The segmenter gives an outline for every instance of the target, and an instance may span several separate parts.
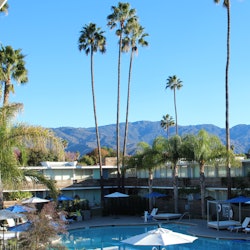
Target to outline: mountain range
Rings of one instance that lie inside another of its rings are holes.
[[[88,153],[97,147],[95,131],[95,127],[85,128],[64,127],[52,128],[52,129],[57,136],[67,141],[68,145],[65,151],[76,152],[80,152],[81,155]],[[129,128],[127,148],[128,155],[134,153],[138,142],[144,141],[151,145],[154,139],[158,136],[162,136],[167,137],[167,132],[161,127],[160,122],[142,121],[136,121],[138,122],[129,123]],[[234,153],[248,153],[250,146],[250,125],[241,124],[235,126],[230,129],[230,135],[231,145],[234,145]],[[224,145],[225,143],[225,129],[211,124],[202,124],[198,125],[178,126],[178,134],[181,136],[187,134],[197,134],[202,129],[206,130],[210,134],[218,136]],[[110,125],[100,126],[99,129],[101,144],[102,147],[107,146],[105,147],[116,149],[116,124],[112,124]],[[123,144],[125,123],[120,123],[120,137],[121,147]],[[175,127],[170,127],[169,132],[170,136],[175,134]]]

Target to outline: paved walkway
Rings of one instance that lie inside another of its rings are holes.
[[[110,226],[133,225],[152,225],[172,223],[174,222],[177,223],[190,224],[191,226],[188,232],[191,236],[192,235],[199,237],[207,237],[212,238],[221,239],[250,240],[250,235],[243,232],[231,232],[227,230],[218,230],[211,228],[207,228],[207,220],[187,219],[182,219],[181,222],[175,220],[165,221],[167,220],[156,221],[144,222],[143,218],[138,216],[127,216],[111,217],[113,216],[101,217],[96,216],[88,220],[77,222],[72,223],[68,225],[68,229],[89,228],[93,227],[106,226]]]

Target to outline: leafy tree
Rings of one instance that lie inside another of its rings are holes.
[[[95,164],[95,160],[93,159],[94,158],[88,155],[86,155],[82,156],[79,160],[79,164],[90,166],[96,165]]]
[[[84,155],[79,159],[79,163],[86,165],[98,165],[99,163],[99,157],[98,148],[96,148],[89,152],[88,154]],[[114,157],[116,154],[112,148],[102,147],[101,149],[101,153],[103,160],[106,157]]]
[[[94,80],[94,53],[100,51],[101,53],[105,53],[106,49],[106,39],[104,35],[104,31],[101,31],[101,28],[97,27],[95,23],[90,23],[89,25],[85,25],[81,31],[81,34],[79,38],[79,49],[80,51],[84,51],[87,56],[90,52],[91,75],[92,96],[93,102],[93,106],[95,122],[96,136],[98,151],[99,160],[100,172],[101,194],[102,203],[103,201],[104,196],[103,189],[103,181],[102,160],[100,138],[98,127],[98,123],[96,109],[95,91]]]
[[[66,151],[65,154],[65,161],[77,161],[79,159],[80,153],[79,151],[75,152]]]
[[[41,162],[48,161],[58,161],[59,159],[57,153],[47,149],[45,151],[40,149],[33,148],[29,148],[25,151],[27,151],[27,165],[30,166],[41,166]]]
[[[183,137],[182,151],[184,156],[186,156],[187,159],[196,161],[199,165],[200,169],[200,179],[201,201],[201,210],[202,218],[205,218],[205,165],[209,162],[211,165],[211,161],[222,157],[224,147],[219,138],[216,136],[208,134],[205,130],[200,130],[198,135],[188,135]]]
[[[27,70],[25,67],[25,63],[24,58],[26,57],[22,54],[20,49],[16,50],[15,50],[10,46],[1,46],[0,53],[0,79],[2,84],[3,90],[3,106],[4,106],[8,105],[10,92],[14,93],[14,85],[12,82],[12,80],[16,81],[19,84],[24,84],[28,82]]]
[[[232,198],[231,197],[231,188],[232,184],[231,177],[231,171],[230,152],[230,136],[229,117],[229,74],[230,54],[230,31],[231,33],[230,25],[231,21],[230,9],[231,11],[230,4],[230,0],[223,0],[223,6],[226,8],[227,12],[227,45],[226,43],[227,51],[226,67],[225,74],[225,92],[226,112],[226,119],[225,117],[226,123],[226,139],[227,159],[227,171],[228,185],[227,189],[228,193],[228,199]],[[220,0],[213,0],[216,4],[220,3]]]
[[[167,136],[169,139],[169,129],[170,127],[175,125],[175,123],[172,117],[173,116],[171,116],[168,114],[166,114],[166,115],[162,117],[161,123],[161,127],[165,129],[166,131],[167,129]]]
[[[122,45],[122,41],[126,24],[130,19],[135,19],[136,17],[135,15],[136,11],[135,9],[131,9],[129,3],[123,3],[119,2],[117,8],[116,6],[112,6],[111,8],[112,12],[111,14],[107,16],[108,24],[107,24],[110,29],[112,29],[119,25],[118,29],[116,30],[116,34],[119,38],[119,43],[118,64],[118,73],[117,94],[117,114],[116,131],[117,141],[116,145],[117,149],[117,168],[118,186],[120,189],[120,177],[121,173],[120,166],[120,123],[119,119],[120,113],[120,75],[121,61]]]
[[[178,79],[176,75],[172,75],[174,76],[170,76],[167,80],[166,87],[166,89],[169,88],[174,91],[174,99],[175,115],[176,131],[176,135],[178,135],[178,128],[177,115],[176,98],[176,89],[179,90],[183,85],[182,86],[182,82],[179,78]]]

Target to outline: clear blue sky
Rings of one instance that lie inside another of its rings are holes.
[[[74,0],[70,1],[28,0],[7,0],[10,6],[8,16],[0,15],[0,41],[4,46],[10,45],[15,49],[22,49],[29,73],[29,82],[24,86],[16,86],[16,92],[11,97],[11,101],[24,103],[24,112],[18,116],[18,120],[31,125],[39,125],[45,127],[94,127],[94,123],[90,77],[90,57],[78,51],[78,40],[82,27],[91,22],[95,23],[104,30],[107,41],[107,51],[105,55],[95,54],[95,81],[98,119],[99,125],[116,124],[117,78],[118,40],[114,30],[108,30],[106,17],[111,13],[111,5],[117,5],[118,1],[110,0]],[[166,80],[169,76],[176,75],[183,81],[183,88],[177,92],[178,125],[214,124],[222,128],[225,128],[225,75],[226,53],[226,9],[220,4],[216,6],[212,0],[193,1],[181,0],[170,1],[162,0],[134,0],[130,2],[132,8],[136,9],[142,26],[149,35],[147,39],[150,45],[146,48],[139,48],[139,52],[134,61],[132,77],[130,116],[130,122],[145,120],[152,121],[159,121],[167,113],[174,117],[173,92],[169,90],[165,90]],[[250,124],[249,106],[248,102],[250,90],[250,31],[250,1],[244,0],[231,0],[231,59],[229,80],[230,116],[230,127],[240,124]],[[123,54],[122,61],[121,96],[121,108],[120,121],[125,122],[126,95],[129,54]]]

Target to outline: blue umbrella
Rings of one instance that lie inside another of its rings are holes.
[[[250,197],[240,196],[236,197],[228,200],[226,200],[226,202],[231,203],[244,203],[250,201]]]
[[[226,200],[226,202],[231,203],[239,203],[239,219],[241,223],[241,203],[244,203],[250,201],[250,197],[240,196],[230,199]]]
[[[157,192],[152,192],[144,196],[146,198],[155,198],[166,197],[167,195],[166,194],[162,194]]]
[[[17,232],[22,232],[26,231],[30,228],[31,224],[30,222],[28,222],[18,225],[15,226],[8,229],[8,231]]]
[[[28,212],[28,208],[27,210],[24,206],[18,205],[15,205],[11,206],[5,209],[10,211],[16,213]]]
[[[66,196],[64,195],[59,195],[57,199],[59,201],[73,201],[74,199]]]

